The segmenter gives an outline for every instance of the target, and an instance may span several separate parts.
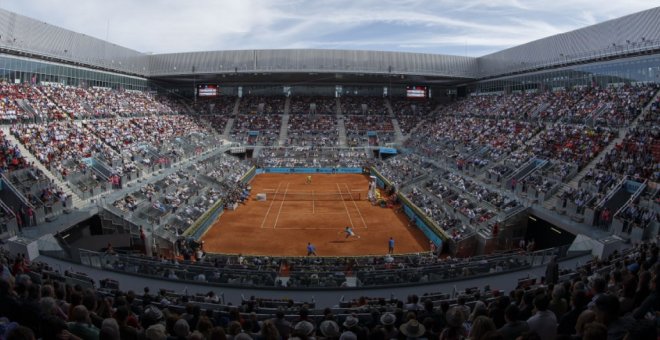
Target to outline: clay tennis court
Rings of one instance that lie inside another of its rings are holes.
[[[389,236],[395,238],[395,253],[410,253],[428,251],[429,241],[418,228],[408,226],[408,220],[402,212],[396,214],[395,210],[372,205],[366,198],[369,178],[365,175],[353,174],[313,174],[311,184],[306,184],[306,174],[260,174],[253,179],[250,199],[234,211],[226,210],[202,238],[206,252],[253,255],[288,256],[305,256],[308,241],[315,245],[319,256],[383,255],[387,253]],[[352,226],[357,236],[346,239],[344,231],[345,226]],[[266,193],[267,201],[256,201],[257,193]]]

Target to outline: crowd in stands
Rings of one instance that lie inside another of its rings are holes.
[[[26,98],[26,91],[24,87],[15,85],[14,84],[0,83],[0,120],[3,124],[7,124],[18,121],[24,122],[34,120],[36,115],[30,112],[27,112],[21,108],[19,102]]]
[[[48,119],[73,119],[106,118],[114,116],[129,116],[159,114],[172,114],[181,111],[180,106],[165,98],[157,98],[148,92],[129,90],[117,90],[101,87],[77,87],[58,84],[41,85],[27,84],[10,84],[2,83],[0,87],[0,118],[5,122],[23,122]]]
[[[25,159],[21,154],[19,148],[15,145],[11,145],[10,141],[4,136],[4,131],[0,131],[0,172],[5,172],[25,168],[29,166]]]
[[[608,152],[596,167],[609,171],[628,176],[637,181],[642,181],[646,179],[656,182],[660,181],[660,127],[657,125],[646,127],[639,127],[629,131],[622,142],[617,144],[614,149]]]
[[[569,188],[569,189],[561,193],[559,197],[562,205],[562,208],[566,208],[569,201],[576,206],[577,212],[583,212],[587,204],[597,201],[597,194],[588,190],[581,188],[577,189]]]
[[[46,124],[22,124],[12,126],[10,131],[40,162],[50,170],[65,179],[70,173],[86,171],[87,166],[83,159],[89,157],[98,152],[102,152],[105,146],[102,141],[89,131],[73,122],[61,121],[54,121]]]
[[[543,104],[544,100],[534,100],[539,96],[535,93],[513,93],[506,95],[501,94],[493,95],[488,94],[484,95],[474,95],[467,98],[465,100],[459,101],[441,108],[440,113],[447,116],[468,116],[495,119],[500,118],[520,120],[527,120],[533,111]]]
[[[416,100],[398,99],[390,98],[391,107],[402,133],[405,135],[409,134],[412,130],[429,117],[435,108],[434,103],[428,100]]]
[[[319,167],[361,167],[370,162],[370,157],[364,149],[334,148],[291,147],[284,148],[265,148],[261,150],[258,158],[256,164],[263,167],[302,167],[306,166]]]
[[[423,158],[416,154],[411,153],[389,158],[383,161],[377,163],[377,170],[394,185],[399,188],[409,182],[421,176],[428,174],[434,170],[435,170],[434,166]]]
[[[102,287],[96,287],[95,281],[84,275],[70,271],[60,272],[42,263],[28,261],[21,254],[14,256],[2,251],[0,258],[0,316],[3,320],[3,335],[8,339],[54,339],[63,337],[89,339],[238,339],[284,339],[288,338],[377,339],[538,339],[656,339],[658,335],[655,322],[655,313],[658,309],[658,287],[655,282],[658,275],[658,247],[654,244],[642,244],[624,252],[616,252],[607,258],[592,261],[573,270],[567,269],[560,270],[554,261],[548,262],[545,277],[520,280],[517,287],[508,291],[476,287],[457,292],[432,292],[411,294],[401,300],[394,297],[362,297],[351,300],[339,300],[336,306],[319,306],[314,302],[249,297],[236,305],[226,303],[214,292],[195,295],[181,294],[165,289],[153,293],[146,286],[143,292],[122,291],[116,281],[110,279],[99,282]],[[504,257],[500,257],[499,267],[490,268],[495,272],[509,266]]]
[[[232,116],[237,98],[238,97],[228,96],[220,96],[210,99],[198,99],[193,102],[192,107],[195,113],[214,116],[217,115],[228,116]]]
[[[407,141],[406,145],[413,148],[419,153],[425,156],[466,161],[479,167],[483,167],[494,161],[507,156],[532,138],[540,129],[539,124],[510,120],[501,120],[477,118],[439,116],[428,122]]]
[[[660,214],[651,207],[641,206],[639,204],[633,203],[623,209],[616,217],[621,218],[624,222],[623,229],[629,232],[632,227],[637,227],[645,230],[649,226],[651,222],[656,222],[660,220]]]
[[[616,174],[606,171],[599,170],[589,169],[582,179],[579,187],[587,186],[589,187],[585,187],[590,191],[597,194],[601,195],[601,196],[608,192],[615,187],[622,181],[622,177]]]
[[[533,144],[526,147],[538,158],[561,160],[562,162],[576,164],[580,170],[585,166],[603,150],[613,139],[617,137],[618,131],[615,129],[604,127],[600,127],[590,128],[586,126],[578,125],[556,124],[551,127],[547,128],[535,139]]]
[[[416,100],[398,99],[390,98],[391,107],[395,117],[396,118],[402,133],[405,135],[409,134],[411,130],[418,126],[422,122],[431,115],[435,108],[434,103],[428,100]]]
[[[658,88],[656,84],[615,86],[601,87],[582,86],[569,89],[561,89],[550,91],[518,92],[509,94],[483,95],[473,95],[466,99],[446,106],[441,109],[442,115],[493,118],[497,117],[518,120],[540,120],[548,122],[561,122],[575,124],[585,124],[611,126],[621,126],[632,121],[641,111],[651,98]]]
[[[542,193],[546,193],[550,191],[558,183],[547,177],[540,174],[532,174],[522,181],[524,187],[520,190],[525,194],[528,190],[526,189],[532,188],[535,192]]]
[[[345,126],[348,133],[364,133],[370,131],[390,133],[393,132],[393,126],[390,117],[381,115],[371,115],[365,116],[355,115],[351,115],[346,118],[345,122]]]
[[[591,122],[595,124],[607,126],[623,126],[630,123],[641,111],[644,106],[658,89],[654,83],[649,85],[635,85],[611,86],[603,88],[595,87],[586,87],[580,90],[582,99],[573,106],[567,113],[563,119],[565,122],[581,124]]]
[[[659,248],[654,244],[640,244],[624,254],[617,252],[607,259],[597,259],[573,271],[560,272],[551,261],[543,281],[522,285],[508,293],[490,290],[465,292],[456,299],[445,294],[412,296],[406,301],[385,298],[356,300],[340,312],[310,317],[308,308],[291,306],[285,310],[268,310],[265,302],[254,299],[237,308],[201,304],[220,302],[212,293],[196,302],[186,295],[173,299],[164,291],[156,295],[95,290],[91,281],[75,273],[57,273],[45,264],[31,263],[23,257],[0,252],[0,318],[0,326],[12,328],[7,339],[21,332],[44,338],[187,338],[278,339],[288,333],[300,338],[379,339],[405,338],[448,339],[468,337],[472,339],[546,339],[579,337],[586,339],[657,338],[655,313],[660,310],[657,284]],[[456,241],[472,233],[466,225],[485,224],[500,213],[518,207],[520,203],[506,194],[456,172],[440,171],[422,158],[446,154],[461,170],[466,162],[489,168],[487,172],[499,181],[533,158],[550,159],[558,181],[564,181],[575,168],[582,169],[617,137],[617,128],[634,120],[653,93],[655,86],[628,86],[578,89],[564,91],[475,97],[442,108],[442,116],[431,118],[407,144],[421,154],[407,153],[376,164],[378,171],[398,188],[433,172],[434,176],[406,193],[413,203]],[[90,88],[2,84],[0,91],[0,116],[7,121],[28,121],[39,116],[62,120],[44,124],[28,123],[12,125],[10,132],[45,166],[61,177],[89,171],[85,158],[95,156],[111,165],[119,174],[136,169],[136,164],[153,162],[141,147],[145,144],[174,158],[178,155],[171,141],[211,131],[189,116],[153,114],[174,113],[172,107],[143,92]],[[170,279],[246,286],[345,287],[346,272],[357,273],[358,285],[367,287],[385,283],[425,283],[519,269],[530,265],[524,251],[477,259],[440,258],[434,254],[367,257],[353,260],[309,258],[287,259],[263,257],[193,256],[184,245],[177,247],[185,259],[122,255],[107,251],[101,255],[104,268]],[[238,183],[249,164],[221,154],[147,184],[112,204],[130,219],[144,219],[177,237],[217,201],[233,206],[246,199],[250,187]],[[335,123],[333,99],[309,98],[292,99],[289,136],[298,147],[261,150],[257,163],[266,166],[363,166],[368,157],[365,151],[311,147],[336,144],[331,135],[315,139]],[[626,176],[636,180],[658,181],[658,132],[655,126],[635,128],[593,169],[589,169],[577,189],[569,188],[561,192],[560,203],[565,209],[569,203],[581,210],[602,197]],[[279,134],[285,98],[246,96],[242,100],[233,130],[235,138],[251,144],[273,145]],[[348,133],[393,132],[393,127],[382,97],[343,97],[341,103]],[[0,158],[3,171],[40,182],[44,175],[27,164],[17,148],[0,134]],[[658,211],[633,201],[615,216],[627,222],[625,228],[646,228],[658,219]],[[391,105],[405,132],[418,125],[424,108],[401,101]],[[556,183],[538,172],[521,181],[522,191],[532,186],[536,191],[549,191]],[[61,201],[62,191],[48,184],[38,193],[26,188],[26,198],[37,197],[43,202]],[[292,275],[287,284],[275,279],[284,264]],[[25,100],[37,115],[23,111],[17,100]],[[288,324],[284,312],[296,311],[295,324]],[[304,114],[313,102],[318,105],[316,114]],[[658,102],[652,106],[651,120],[657,119]],[[200,111],[220,112],[210,105]],[[226,124],[226,118],[217,118],[218,126]],[[78,122],[67,119],[98,118]],[[545,129],[536,119],[550,123]],[[66,284],[74,278],[79,286]]]
[[[200,120],[198,120],[198,124],[202,125],[210,123],[211,127],[220,134],[223,134],[228,122],[231,117],[230,115],[222,114],[216,115],[205,115],[199,116]]]
[[[280,115],[284,113],[285,96],[262,96],[248,95],[242,97],[240,101],[238,113],[241,114],[275,114]]]
[[[336,105],[336,98],[331,97],[309,96],[295,96],[291,97],[290,108],[290,114],[296,115],[299,114],[310,114],[333,115],[337,114]]]
[[[359,115],[388,115],[387,109],[385,106],[385,98],[381,97],[368,97],[346,96],[340,97],[341,107],[341,113],[348,116]]]
[[[459,191],[456,189],[446,184],[446,182],[438,178],[435,178],[425,184],[425,189],[438,198],[450,209],[466,218],[469,225],[477,225],[489,220],[496,215],[495,212],[483,205],[483,203],[473,200],[473,198],[467,196],[467,193]]]
[[[288,139],[286,145],[304,147],[308,146],[313,147],[333,147],[338,146],[338,139],[337,120],[335,115],[290,115],[288,123],[288,131],[287,135]]]
[[[345,118],[344,123],[349,146],[354,146],[363,145],[365,141],[371,146],[383,145],[386,143],[391,142],[394,138],[394,127],[392,123],[391,117],[384,115],[350,115]]]
[[[455,241],[459,241],[469,236],[474,234],[474,228],[469,228],[467,220],[465,223],[460,219],[452,216],[441,198],[434,194],[429,190],[414,185],[407,193],[407,197],[419,208],[423,211],[425,215],[432,219],[434,223]]]
[[[181,235],[205,212],[215,203],[221,201],[227,206],[244,201],[246,197],[245,191],[247,188],[238,184],[241,176],[247,172],[248,165],[231,156],[221,154],[193,164],[170,175],[159,181],[146,185],[116,201],[112,203],[125,218],[137,225],[153,225],[155,230],[163,230],[174,237]]]
[[[280,114],[265,115],[243,114],[239,114],[234,119],[231,135],[233,141],[241,142],[248,145],[262,145],[266,146],[275,145],[279,138],[282,118]]]
[[[170,158],[176,160],[185,152],[171,141],[178,138],[180,142],[192,135],[199,135],[203,137],[208,134],[209,130],[197,124],[189,116],[170,116],[164,115],[129,118],[116,118],[89,120],[82,123],[70,121],[55,121],[45,124],[30,123],[13,125],[9,130],[40,162],[56,175],[75,183],[84,194],[89,191],[95,194],[97,188],[105,192],[107,182],[112,174],[129,178],[136,178],[138,173],[137,164],[151,168],[157,163],[161,163]],[[92,170],[88,161],[92,157],[105,161],[110,171],[106,174],[100,174]],[[190,138],[188,148],[200,147]],[[151,153],[143,147],[146,143],[156,151]]]

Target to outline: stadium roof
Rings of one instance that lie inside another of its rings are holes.
[[[146,54],[4,10],[0,8],[0,52],[9,53],[93,67],[117,72],[176,81],[216,79],[223,76],[246,81],[267,76],[273,82],[296,82],[317,79],[321,81],[336,82],[344,76],[361,77],[366,82],[382,83],[384,77],[393,82],[417,81],[430,83],[485,78],[578,62],[589,61],[644,52],[657,52],[660,48],[660,7],[644,11],[565,33],[538,40],[478,58],[435,54],[395,52],[308,49],[217,51],[159,54]]]

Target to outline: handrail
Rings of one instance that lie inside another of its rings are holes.
[[[597,209],[602,209],[606,202],[608,202],[614,195],[616,193],[622,188],[624,184],[628,177],[629,176],[624,176],[619,182],[616,186],[616,187],[609,191],[606,196],[605,196],[596,204],[594,208]]]
[[[19,192],[9,180],[6,176],[6,173],[2,173],[1,176],[6,188],[8,188],[18,197],[21,202],[34,211],[36,211],[34,206],[23,194]]]
[[[646,188],[646,187],[648,180],[645,179],[642,183],[626,202],[626,203],[621,206],[612,216],[618,216],[626,208],[637,199]]]
[[[200,216],[193,224],[184,231],[183,235],[188,237],[194,234],[211,216],[213,214],[224,204],[223,200],[219,200],[210,207],[212,208],[207,209],[205,213]]]
[[[588,254],[589,250],[569,252],[569,244],[558,248],[545,249],[532,252],[508,252],[488,257],[477,257],[463,261],[446,261],[429,263],[411,266],[403,269],[392,268],[384,264],[377,266],[372,265],[369,259],[378,255],[362,256],[364,260],[357,265],[355,274],[363,279],[368,279],[369,283],[362,287],[374,287],[395,286],[400,284],[394,283],[383,283],[377,279],[382,275],[399,275],[403,273],[440,274],[427,282],[445,282],[473,278],[491,274],[489,268],[507,260],[516,259],[510,262],[510,267],[505,266],[501,272],[511,272],[544,265],[556,255],[562,258]],[[208,275],[210,271],[224,275],[252,277],[257,274],[263,279],[262,283],[250,286],[257,288],[274,288],[279,266],[257,266],[248,264],[247,268],[241,265],[226,265],[215,267],[212,260],[201,263],[187,261],[182,263],[163,262],[159,259],[141,256],[121,254],[110,254],[80,249],[80,258],[75,260],[87,265],[118,272],[126,272],[130,274],[151,277],[157,276],[162,278],[162,271],[170,271],[176,274],[178,281],[199,282],[194,279],[200,274]],[[300,271],[294,271],[294,276],[298,274],[307,275],[315,273],[322,275],[330,274],[328,270],[317,269],[307,270],[303,267]],[[201,281],[205,284],[225,286],[234,286],[240,283],[217,282],[212,279]],[[406,285],[422,284],[424,282],[405,282]],[[348,257],[335,257],[345,262]],[[406,257],[397,255],[397,257],[405,262]],[[323,289],[323,287],[314,286],[310,289]],[[451,270],[454,274],[442,275]],[[466,275],[462,268],[468,268]],[[343,262],[339,262],[335,265],[341,266]],[[118,262],[123,265],[115,266]],[[298,289],[306,287],[294,287]]]
[[[437,234],[442,237],[445,242],[451,238],[442,228],[438,226],[436,222],[431,219],[424,213],[413,203],[406,196],[401,193],[397,193],[399,200],[403,201],[407,205],[430,227],[434,229],[433,231]]]

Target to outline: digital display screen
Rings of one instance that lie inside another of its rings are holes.
[[[419,98],[423,99],[428,97],[428,88],[425,86],[407,86],[406,89],[406,97],[409,98]]]
[[[202,84],[197,86],[197,93],[198,97],[214,97],[219,95],[219,89],[218,85],[212,84]]]

